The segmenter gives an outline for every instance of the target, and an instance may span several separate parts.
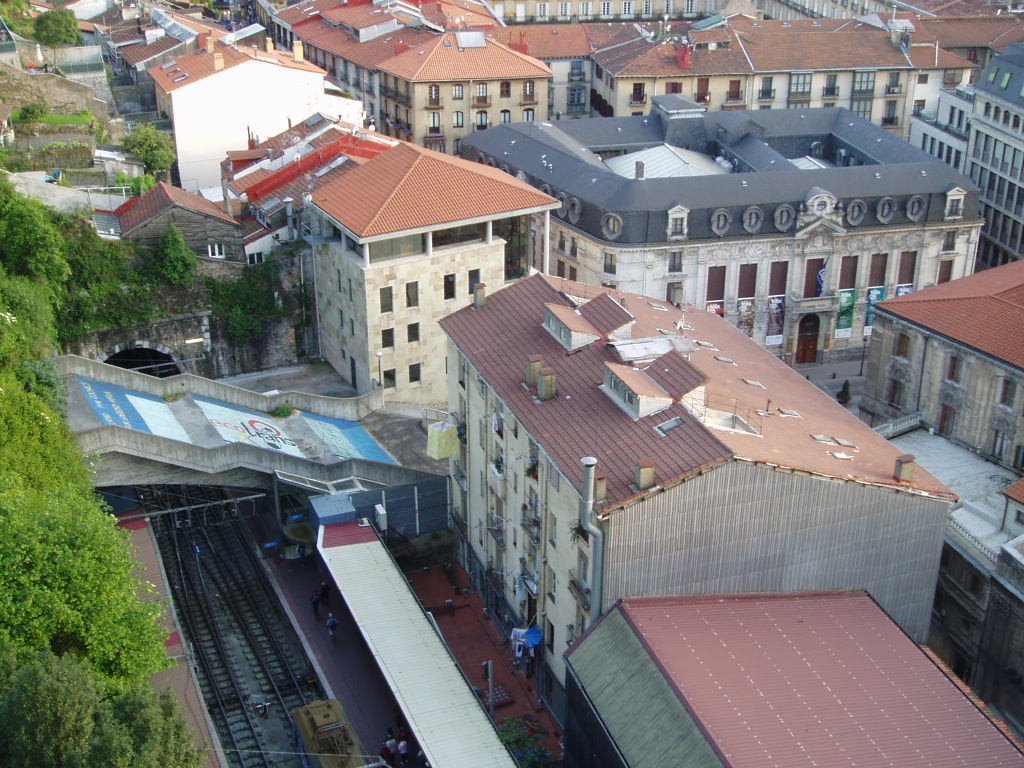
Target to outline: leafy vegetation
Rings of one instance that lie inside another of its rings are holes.
[[[49,112],[47,105],[41,102],[32,102],[21,107],[15,114],[12,119],[15,124],[24,123],[40,123],[52,125],[70,125],[93,126],[95,119],[93,113],[88,110],[83,110],[73,114],[57,114]]]
[[[277,293],[279,265],[273,260],[250,267],[235,281],[223,282],[207,278],[207,287],[211,300],[214,320],[224,324],[226,335],[234,342],[250,342],[264,338],[266,322],[285,314],[285,309]]]
[[[34,38],[41,44],[51,48],[54,66],[58,63],[56,57],[56,49],[63,44],[76,44],[79,40],[79,33],[76,18],[72,10],[64,8],[58,8],[40,14],[33,19]]]
[[[49,112],[46,104],[42,102],[32,102],[22,106],[17,112],[14,118],[14,122],[34,122],[40,119]]]
[[[130,186],[133,196],[140,196],[156,185],[156,180],[151,174],[146,174],[136,177],[130,177],[122,170],[116,178],[115,184],[119,186]]]
[[[543,737],[529,728],[522,718],[510,718],[497,726],[498,737],[514,756],[521,768],[539,768],[543,765],[546,754],[543,744]]]
[[[122,147],[125,151],[134,155],[143,162],[146,173],[156,176],[168,172],[176,157],[173,141],[169,135],[158,130],[151,124],[142,123],[137,126],[132,134],[126,137],[122,143]]]
[[[182,287],[190,285],[195,281],[198,262],[196,254],[189,248],[181,231],[172,225],[164,232],[149,264],[152,276],[157,283],[161,280],[165,280],[172,285]]]

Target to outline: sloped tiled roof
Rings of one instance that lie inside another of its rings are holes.
[[[606,475],[610,510],[632,498],[636,463],[647,458],[655,462],[658,485],[667,486],[731,458],[893,488],[902,487],[947,498],[951,492],[919,466],[911,483],[902,485],[892,476],[899,451],[829,396],[715,314],[690,309],[684,313],[669,303],[537,274],[488,296],[484,308],[459,310],[440,321],[443,329],[568,479],[579,487],[582,477],[580,456],[594,454]],[[695,348],[689,360],[674,365],[671,357],[658,357],[643,372],[676,399],[706,380],[706,406],[715,412],[744,414],[753,429],[707,427],[679,402],[636,421],[599,388],[604,379],[604,364],[624,362],[610,344],[594,343],[569,353],[542,327],[546,305],[560,303],[569,309],[608,291],[637,318],[630,333],[635,343],[664,344],[667,353],[674,340],[691,339]],[[527,360],[537,354],[556,374],[558,397],[538,405],[523,384]],[[653,428],[677,417],[682,421],[664,436]]]
[[[936,18],[924,17],[914,20],[915,27],[936,38],[942,48],[968,48],[989,47],[1000,51],[1007,43],[1024,41],[1024,21],[1011,14],[998,16],[978,16],[954,17],[945,15]]]
[[[551,76],[551,70],[546,64],[530,56],[525,55],[491,39],[484,38],[485,44],[480,46],[460,47],[459,35],[472,33],[447,32],[438,36],[433,36],[416,46],[400,52],[378,65],[381,70],[412,82],[427,82],[462,80],[484,80],[526,78],[545,78]]]
[[[585,26],[578,24],[518,24],[493,30],[488,33],[489,37],[508,46],[526,44],[528,54],[539,59],[579,58],[588,57],[592,50],[590,37]]]
[[[322,13],[333,9],[341,5],[341,0],[310,0],[310,2],[302,2],[283,8],[274,14],[275,21],[287,26],[295,26],[311,18],[315,18]]]
[[[877,305],[880,311],[903,319],[1024,370],[1024,336],[1017,331],[1024,327],[1024,260],[985,270],[968,277],[929,287],[911,294],[888,300]]]
[[[1003,494],[1008,498],[1020,504],[1024,504],[1024,477],[1008,486],[1003,490]]]
[[[418,46],[436,39],[436,35],[425,29],[404,28],[362,43],[346,30],[332,26],[321,19],[315,19],[305,23],[296,31],[296,35],[308,44],[345,59],[361,67],[368,69],[376,69],[381,63],[391,59],[402,45]]]
[[[121,223],[122,232],[127,236],[136,228],[171,207],[180,207],[202,215],[213,217],[232,224],[238,223],[213,203],[198,195],[161,181],[140,197],[129,199],[116,212]]]
[[[171,36],[165,36],[149,44],[134,44],[121,47],[118,52],[125,61],[133,66],[154,58],[183,44],[183,42]]]
[[[634,318],[627,310],[619,304],[608,294],[602,294],[580,307],[580,312],[596,329],[599,333],[607,335],[631,322]]]
[[[598,701],[597,712],[612,739],[628,752],[640,750],[660,734],[636,733],[646,729],[648,719],[667,709],[674,722],[658,724],[674,740],[677,728],[690,739],[689,749],[711,751],[698,764],[740,768],[834,766],[885,766],[919,764],[930,768],[1024,766],[1023,753],[863,591],[761,595],[724,595],[622,599],[566,656],[588,696]],[[649,696],[657,701],[652,710],[634,705]],[[612,690],[607,687],[610,677],[619,682]],[[641,680],[630,680],[635,667]]]
[[[203,49],[176,59],[172,66],[155,66],[148,69],[158,89],[170,92],[216,74],[214,66],[214,55]],[[290,52],[275,51],[270,52],[252,47],[242,48],[217,42],[214,52],[223,56],[223,71],[239,65],[257,61],[269,64],[324,75],[324,71],[306,60],[296,61]]]
[[[368,162],[326,185],[314,194],[315,204],[359,237],[371,237],[520,211],[539,210],[558,205],[553,198],[498,170],[402,142],[378,155]]]

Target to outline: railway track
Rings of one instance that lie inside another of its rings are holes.
[[[179,510],[152,517],[179,621],[184,632],[210,716],[231,766],[289,768],[303,765],[295,752],[295,730],[290,714],[293,709],[320,697],[319,685],[297,637],[267,579],[244,521],[233,514],[228,497],[224,514],[209,514],[209,503],[225,493],[220,489],[175,486],[171,488],[146,488],[146,510]],[[180,508],[203,504],[204,514],[200,517]]]

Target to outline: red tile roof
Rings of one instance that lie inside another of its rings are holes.
[[[460,47],[459,35],[467,33],[447,32],[438,36],[432,36],[419,45],[400,52],[378,66],[381,70],[412,82],[428,82],[466,80],[486,80],[528,78],[546,78],[551,76],[551,70],[546,64],[530,56],[521,53],[491,39],[485,39],[485,45],[477,47]]]
[[[147,222],[170,207],[179,207],[237,225],[237,222],[214,204],[201,196],[160,181],[142,196],[130,199],[118,208],[116,213],[121,223],[122,234],[127,235],[137,227]]]
[[[632,322],[634,318],[630,313],[607,294],[602,294],[580,307],[580,313],[602,334],[607,335]]]
[[[585,25],[575,24],[518,24],[489,31],[487,36],[510,47],[525,45],[528,54],[539,59],[578,58],[589,57],[592,51],[592,44]]]
[[[908,295],[888,300],[878,305],[880,310],[932,331],[1024,370],[1024,337],[1015,330],[1024,327],[1024,260],[980,272],[965,278],[929,287]]]
[[[624,599],[618,607],[695,718],[706,737],[730,768],[837,766],[879,767],[919,765],[931,768],[1024,766],[1024,756],[864,592],[778,595],[731,595]]]
[[[425,29],[404,28],[363,43],[344,29],[333,27],[321,19],[315,19],[305,23],[294,33],[308,45],[343,58],[361,67],[368,69],[375,69],[383,62],[393,57],[397,49],[404,45],[417,46],[436,38],[434,33]]]
[[[204,49],[178,58],[172,65],[155,66],[147,69],[159,90],[170,92],[216,74],[214,55],[219,54],[223,56],[223,70],[257,61],[323,75],[325,71],[305,60],[296,61],[291,52],[276,51],[271,52],[253,47],[243,48],[216,42],[214,54],[209,53]]]
[[[182,41],[170,36],[165,36],[149,44],[136,44],[123,46],[117,50],[126,63],[135,65],[156,57],[173,49],[178,46],[183,45]]]
[[[517,211],[539,210],[558,205],[553,198],[497,169],[401,142],[357,168],[332,181],[313,194],[314,203],[357,236],[366,238],[445,224],[496,216]],[[446,194],[456,189],[459,194]]]
[[[1003,490],[1003,494],[1008,498],[1020,504],[1024,504],[1024,477],[1008,486]]]
[[[924,17],[913,20],[917,29],[934,37],[943,48],[968,48],[989,47],[1001,51],[1007,44],[1024,40],[1024,23],[1014,15],[1009,15],[980,17],[976,16],[960,17],[943,16],[936,18]]]
[[[659,486],[683,481],[696,472],[731,459],[761,463],[844,480],[951,497],[949,490],[918,465],[911,483],[902,486],[894,477],[895,462],[900,452],[846,409],[716,314],[689,309],[685,313],[664,301],[537,275],[489,295],[483,309],[465,308],[439,321],[443,329],[565,475],[578,487],[582,478],[580,457],[594,454],[606,475],[610,510],[632,498],[636,463],[644,458],[655,461]],[[558,303],[571,308],[581,300],[589,300],[607,291],[635,317],[631,338],[649,345],[664,344],[653,356],[666,354],[675,339],[682,344],[687,337],[695,347],[689,360],[676,365],[664,356],[647,365],[646,375],[677,399],[704,381],[708,410],[740,415],[752,430],[708,428],[679,403],[636,421],[602,390],[605,362],[623,363],[612,342],[590,344],[569,353],[542,327],[546,305]],[[537,406],[532,393],[523,386],[528,358],[541,354],[544,365],[555,370],[558,397]],[[683,420],[664,437],[653,428],[678,416]]]

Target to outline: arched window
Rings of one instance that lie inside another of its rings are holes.
[[[501,110],[500,116],[502,124],[507,124],[511,122],[511,114],[510,110]]]
[[[487,128],[489,123],[488,118],[488,113],[485,111],[478,111],[476,114],[476,130],[482,130]]]
[[[533,122],[535,118],[535,110],[532,108],[528,108],[523,110],[523,118],[524,122]]]

